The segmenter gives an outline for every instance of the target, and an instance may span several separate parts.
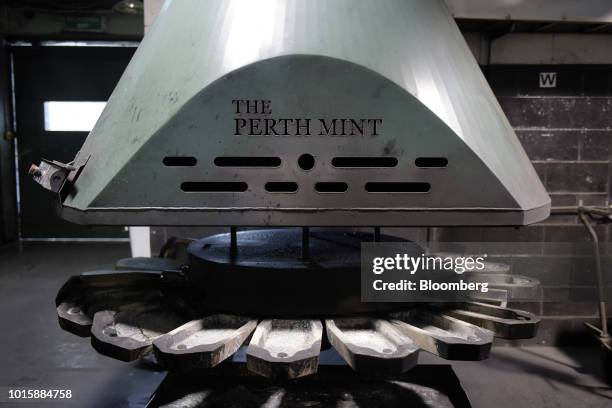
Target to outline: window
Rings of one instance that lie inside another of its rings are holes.
[[[106,105],[106,102],[68,102],[48,101],[44,103],[44,121],[45,131],[64,131],[87,132],[91,131],[101,114]]]

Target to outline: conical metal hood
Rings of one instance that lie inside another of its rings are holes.
[[[550,200],[442,0],[168,0],[154,26],[147,35],[119,83],[101,117],[79,153],[62,188],[62,215],[69,220],[93,224],[148,225],[477,225],[524,225],[545,219],[550,213]]]

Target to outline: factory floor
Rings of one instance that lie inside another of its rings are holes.
[[[2,323],[0,371],[0,406],[143,407],[165,376],[151,363],[127,364],[98,355],[91,348],[88,341],[63,332],[58,326],[53,301],[59,287],[70,275],[89,270],[99,270],[112,267],[115,260],[129,256],[129,246],[124,243],[25,243],[21,252],[16,246],[0,247],[0,319]],[[519,348],[499,347],[494,349],[490,359],[483,362],[459,362],[451,364],[474,407],[612,407],[612,390],[604,383],[599,351],[595,348],[560,349],[552,347],[535,347]],[[72,389],[72,401],[7,404],[6,394],[10,388],[49,389]],[[428,364],[445,364],[449,363],[421,352],[420,362]]]

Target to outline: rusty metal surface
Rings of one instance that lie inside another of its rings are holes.
[[[311,0],[273,0],[258,4],[247,0],[169,1],[137,52],[73,165],[83,170],[70,172],[65,186],[62,216],[79,223],[134,225],[264,225],[293,226],[522,225],[539,221],[549,216],[550,200],[442,0]],[[273,112],[265,118],[307,118],[329,120],[340,118],[381,118],[384,123],[377,135],[296,136],[234,136],[235,109],[231,101],[239,98],[271,100]],[[216,166],[216,158],[246,156],[280,158],[278,166],[248,168]],[[334,159],[361,157],[396,159],[397,166],[382,168],[336,167]],[[241,192],[195,192],[181,187],[186,183],[239,183]],[[418,184],[418,192],[367,191],[370,183]],[[282,193],[266,191],[267,183],[296,183],[296,191]],[[182,167],[164,165],[165,157],[192,157],[196,163]],[[437,168],[418,167],[419,158],[445,158],[445,165]],[[345,191],[334,193],[317,191],[317,183],[343,183]],[[315,158],[312,169],[303,169],[298,159],[306,154]]]

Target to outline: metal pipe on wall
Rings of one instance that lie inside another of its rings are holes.
[[[17,219],[17,212],[15,182],[14,156],[14,135],[12,131],[10,102],[9,67],[9,63],[8,52],[5,39],[0,38],[0,244],[13,241],[18,238]]]

